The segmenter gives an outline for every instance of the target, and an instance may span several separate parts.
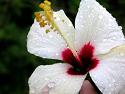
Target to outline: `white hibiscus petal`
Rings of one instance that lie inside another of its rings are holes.
[[[48,65],[44,66],[42,65],[37,68],[33,73],[29,79],[29,82],[30,94],[78,94],[79,91],[82,85],[83,81],[85,78],[86,77],[82,75],[80,76],[81,75],[74,76],[76,75],[71,75],[67,74],[67,70],[72,66],[68,64],[63,64],[59,63],[61,64]]]
[[[38,56],[46,58],[57,59],[61,60],[61,53],[67,46],[67,41],[62,38],[66,35],[71,35],[75,34],[73,32],[73,28],[75,27],[73,27],[71,22],[70,21],[65,15],[63,11],[57,11],[59,12],[54,12],[54,17],[59,16],[57,17],[59,18],[55,19],[55,24],[60,25],[60,30],[62,30],[62,32],[65,32],[65,35],[62,34],[62,35],[57,31],[52,31],[54,30],[49,28],[51,27],[48,25],[47,25],[44,27],[40,27],[39,23],[35,21],[34,22],[31,28],[30,29],[30,30],[27,37],[27,47],[29,52]],[[61,19],[62,20],[61,25],[60,22],[56,20],[58,19]],[[47,30],[49,29],[50,32],[46,33],[46,29]],[[71,36],[69,40],[71,40],[72,36]],[[68,37],[69,36],[65,37],[68,38]]]
[[[29,52],[36,55],[37,56],[39,56],[45,58],[60,59],[61,59],[61,55],[60,54],[63,49],[66,48],[66,44],[65,42],[57,32],[54,32],[52,31],[48,33],[46,33],[46,27],[42,28],[40,27],[38,22],[35,21],[30,30],[27,37],[27,48]]]
[[[60,10],[60,12],[59,10],[57,14],[55,11],[54,16],[55,19],[54,20],[56,24],[57,28],[58,26],[59,32],[63,37],[67,43],[69,47],[73,48],[74,41],[75,35],[74,37],[75,31],[74,27],[72,23],[65,14],[63,10]]]
[[[97,86],[102,92],[104,94],[124,94],[125,84],[125,45],[123,45],[118,47],[117,47],[113,49],[107,54],[101,56],[100,58],[100,62],[96,68],[90,71],[90,75],[92,79]]]
[[[120,26],[118,26],[118,25],[115,18],[113,18],[111,14],[104,8],[95,0],[82,0],[80,4],[80,7],[78,13],[76,17],[75,26],[77,31],[76,34],[76,49],[80,49],[82,45],[86,42],[90,42],[93,43],[93,44],[96,48],[95,54],[102,54],[107,52],[114,47],[119,45],[125,43],[125,39]]]

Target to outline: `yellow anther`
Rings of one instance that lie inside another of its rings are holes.
[[[45,5],[46,4],[43,3],[39,4],[39,7],[44,10]]]
[[[45,0],[44,3],[42,3],[38,6],[43,9],[45,13],[46,20],[48,20],[48,23],[52,24],[53,27],[53,12],[51,6],[51,2],[47,0]]]
[[[40,16],[40,13],[39,12],[35,12],[34,14],[36,17]]]
[[[43,19],[40,17],[36,17],[36,21],[39,22]]]
[[[48,21],[51,22],[53,21],[53,18],[52,11],[46,11],[46,16]]]
[[[54,23],[53,25],[54,21],[52,20],[54,20],[53,16],[53,12],[51,6],[51,2],[47,0],[46,0],[38,6],[42,9],[43,9],[44,13],[39,12],[35,12],[36,20],[36,21],[40,23],[38,24],[42,27],[43,27],[48,24],[48,25],[52,25],[50,26],[54,28]],[[45,16],[45,19],[42,18],[42,16]],[[49,32],[48,30],[47,32]]]
[[[42,21],[39,23],[40,27],[43,27],[47,24],[43,21]]]
[[[46,0],[43,2],[47,5],[51,6],[51,2],[47,0]]]
[[[44,11],[51,11],[51,6],[45,4],[44,9]]]
[[[35,12],[34,14],[36,18],[36,21],[39,22],[43,19],[42,18],[39,12]]]
[[[43,9],[45,11],[50,11],[51,9],[51,2],[50,2],[46,0],[44,2],[44,3],[39,4],[39,7]]]

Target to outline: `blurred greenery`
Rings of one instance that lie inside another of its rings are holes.
[[[27,82],[29,77],[33,71],[38,65],[43,64],[50,64],[58,62],[54,60],[45,59],[37,57],[28,53],[27,51],[26,44],[27,34],[31,25],[32,25],[34,16],[34,12],[38,10],[38,4],[44,0],[0,0],[0,94],[28,94],[28,84]],[[123,27],[123,31],[125,31],[125,0],[98,0],[103,6],[107,8],[108,11],[112,13],[112,14],[117,20],[119,24]],[[54,10],[64,9],[68,17],[74,22],[75,17],[76,15],[80,0],[52,0]]]

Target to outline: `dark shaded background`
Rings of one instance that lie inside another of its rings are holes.
[[[44,0],[0,0],[0,94],[28,94],[28,86],[27,81],[29,77],[33,71],[38,65],[43,64],[49,64],[57,62],[57,61],[47,59],[43,59],[30,54],[27,52],[26,43],[27,34],[32,23],[33,23],[34,13],[34,12],[39,10],[38,5],[39,3],[43,1]],[[113,16],[117,18],[118,23],[123,27],[123,31],[125,31],[125,0],[97,0],[105,7],[106,7],[108,11],[112,13]],[[68,17],[74,22],[74,19],[77,12],[78,7],[80,0],[52,0],[53,6],[53,7],[55,10],[64,9]]]

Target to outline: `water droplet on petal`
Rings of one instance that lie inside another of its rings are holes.
[[[48,84],[48,88],[50,88],[50,89],[55,87],[56,83],[55,85],[55,82],[51,82]]]
[[[35,94],[35,92],[36,91],[32,90],[31,89],[30,94]]]
[[[50,35],[49,34],[49,38],[52,38],[54,36]]]
[[[109,84],[109,88],[110,87],[113,85]]]
[[[106,11],[106,8],[103,9]]]
[[[125,75],[122,75],[123,78],[125,78]]]
[[[80,16],[81,20],[83,17],[84,16]]]
[[[106,42],[107,40],[108,39],[103,39],[103,42]]]
[[[42,16],[42,19],[45,20],[47,18],[44,16]]]
[[[63,79],[64,83],[66,80],[67,79]]]
[[[114,88],[111,88],[111,91],[114,91]]]
[[[58,52],[57,54],[56,52],[56,56],[59,56]]]
[[[60,18],[58,17],[55,19],[58,21],[60,21]]]
[[[99,19],[102,19],[104,17],[101,15],[99,15]]]
[[[122,27],[120,26],[119,27],[122,31]]]
[[[117,38],[115,37],[111,38],[115,40]]]
[[[113,83],[115,83],[116,82],[113,78]]]
[[[88,15],[89,18],[91,18],[91,15]]]
[[[96,42],[96,40],[92,40],[95,42]]]
[[[124,53],[120,53],[120,56],[124,56]]]
[[[111,92],[107,93],[110,94],[111,94]]]
[[[67,47],[69,50],[68,44]]]
[[[67,25],[71,27],[72,25],[73,24],[69,24]]]
[[[46,78],[43,80],[47,81],[50,79]]]
[[[116,21],[116,18],[113,18],[114,21]]]
[[[90,6],[87,6],[87,8],[90,8]]]

